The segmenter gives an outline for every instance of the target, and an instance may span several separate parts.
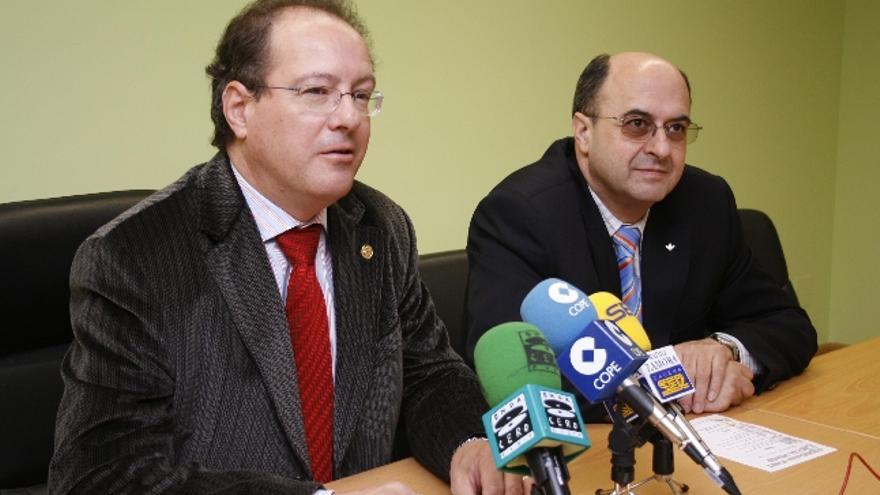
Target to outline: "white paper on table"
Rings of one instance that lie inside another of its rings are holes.
[[[772,430],[765,427],[732,419],[721,415],[710,415],[694,419],[691,423],[715,455],[743,464],[770,472],[774,472],[834,452],[834,448]]]

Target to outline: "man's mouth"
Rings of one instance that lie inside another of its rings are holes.
[[[353,157],[354,153],[354,149],[349,146],[340,146],[326,149],[320,153],[323,155],[331,157],[348,158]]]

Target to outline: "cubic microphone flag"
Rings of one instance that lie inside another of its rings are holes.
[[[495,460],[496,467],[503,470],[520,474],[529,474],[528,464],[525,454],[537,447],[552,447],[561,446],[566,461],[570,461],[587,449],[590,445],[577,404],[575,396],[567,392],[533,384],[527,384],[519,389],[484,415],[483,422]]]

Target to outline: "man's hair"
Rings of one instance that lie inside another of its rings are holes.
[[[223,151],[234,135],[225,118],[222,106],[222,94],[227,84],[232,81],[239,81],[252,92],[255,98],[259,98],[263,91],[262,87],[268,66],[270,55],[270,35],[273,22],[278,14],[285,9],[295,7],[305,7],[325,12],[345,22],[361,35],[370,51],[370,40],[368,30],[348,0],[257,0],[246,6],[235,18],[230,21],[216,48],[214,60],[204,69],[211,80],[212,93],[211,102],[211,116],[214,126],[212,145]]]
[[[575,89],[572,112],[573,117],[575,113],[580,112],[588,116],[598,116],[598,94],[600,89],[607,78],[610,67],[610,55],[606,54],[601,54],[592,59],[582,72],[579,78]],[[691,87],[688,77],[684,71],[678,69],[685,82],[690,100],[691,94]]]

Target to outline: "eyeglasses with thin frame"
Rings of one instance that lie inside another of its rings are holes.
[[[363,116],[372,117],[380,113],[384,95],[379,91],[356,90],[344,92],[336,88],[324,86],[292,87],[263,85],[256,88],[283,90],[292,92],[299,107],[304,110],[316,113],[329,114],[337,109],[343,97],[347,95],[351,97],[354,106]]]
[[[657,124],[643,115],[636,114],[617,117],[592,115],[586,115],[591,118],[614,120],[624,136],[636,142],[645,142],[652,138],[655,134],[658,128]],[[694,142],[703,128],[696,123],[685,120],[681,121],[668,122],[662,125],[667,137],[670,141],[677,142],[685,141],[688,145]]]

